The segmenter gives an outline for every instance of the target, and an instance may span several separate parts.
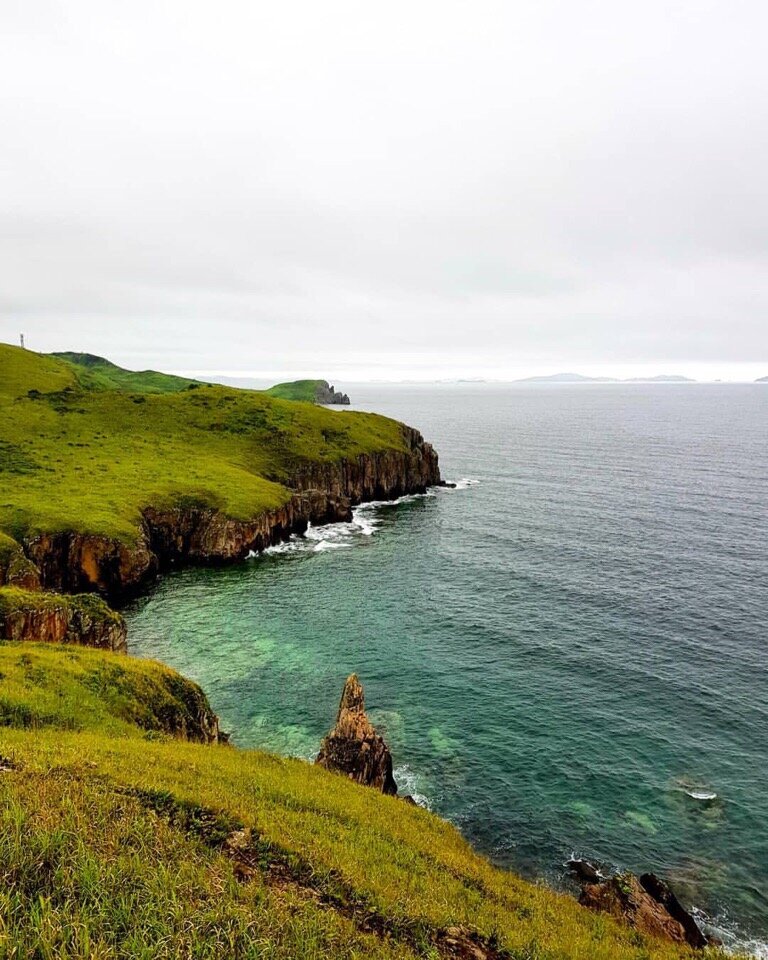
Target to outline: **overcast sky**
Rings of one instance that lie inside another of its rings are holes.
[[[380,3],[235,0],[130,0],[3,0],[0,4],[0,339],[16,342],[22,329],[34,350],[76,349],[105,354],[127,366],[181,370],[328,375],[335,378],[501,376],[569,369],[603,372],[768,373],[768,7],[763,0],[414,0]]]

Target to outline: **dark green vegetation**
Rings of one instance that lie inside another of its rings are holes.
[[[264,392],[271,396],[283,399],[316,403],[319,391],[323,388],[328,389],[327,381],[320,379],[305,379],[277,384]]]
[[[30,591],[12,586],[2,586],[0,590],[0,625],[5,617],[19,611],[33,610],[40,613],[53,612],[64,607],[89,616],[101,616],[113,618],[114,622],[119,622],[119,615],[110,609],[102,599],[92,594],[65,595],[36,591]]]
[[[488,957],[521,960],[663,960],[691,956],[687,950],[650,940],[608,918],[583,910],[571,899],[496,869],[474,852],[451,825],[426,812],[298,760],[191,743],[168,732],[180,729],[178,715],[189,715],[187,682],[160,665],[99,652],[54,646],[1,644],[0,657],[0,955],[22,957],[134,957],[412,958],[469,957],[470,941]]]
[[[326,462],[387,449],[403,449],[402,430],[398,423],[369,413],[341,414],[313,406],[285,401],[261,392],[190,383],[160,374],[133,374],[97,360],[76,363],[0,344],[0,531],[17,540],[43,532],[75,531],[129,540],[135,537],[142,507],[210,506],[235,519],[247,519],[285,503],[291,495],[284,483],[303,462]],[[157,393],[160,383],[173,392]]]

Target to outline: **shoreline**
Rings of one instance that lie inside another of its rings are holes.
[[[486,857],[496,867],[507,870],[536,884],[542,884],[553,891],[565,894],[578,902],[578,886],[568,874],[566,860],[561,864],[562,872],[527,871],[515,863],[514,859],[499,857],[494,850],[476,842],[464,831],[461,819],[444,814],[428,795],[413,792],[419,774],[405,762],[399,765],[395,756],[395,772],[398,783],[405,781],[405,792],[415,795],[420,805],[457,829],[477,853]],[[693,905],[690,912],[709,934],[722,941],[727,952],[748,951],[749,956],[761,960],[768,957],[768,942],[749,937],[742,929],[730,927],[718,917],[712,917]],[[318,550],[324,541],[320,538],[313,546],[300,535],[292,535],[288,540],[271,546],[247,558],[256,560],[263,556],[280,554],[293,551],[310,553]],[[353,514],[361,508],[377,509],[396,506],[414,499],[437,495],[433,487],[421,493],[407,494],[391,500],[365,501],[355,506]],[[313,764],[319,745],[319,739],[314,751],[295,753],[277,751],[276,755]],[[276,752],[257,741],[246,744],[237,744],[237,730],[231,730],[237,749]],[[465,489],[481,481],[463,479],[454,483],[441,483],[437,488]],[[612,863],[608,876],[623,874],[624,868],[618,863]],[[365,525],[357,522],[358,535],[365,536],[375,532],[375,526],[367,531]],[[321,529],[343,526],[346,521],[337,521],[322,525]],[[339,546],[353,546],[345,543]]]

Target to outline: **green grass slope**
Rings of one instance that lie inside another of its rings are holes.
[[[579,907],[574,900],[496,869],[475,853],[452,826],[429,813],[302,762],[229,747],[196,745],[153,730],[144,713],[171,672],[155,664],[67,648],[4,644],[0,646],[0,695],[12,706],[0,715],[0,956],[91,958],[253,957],[288,958],[431,958],[472,956],[452,946],[456,927],[472,933],[490,957],[509,960],[670,960],[692,956],[689,950],[653,940]],[[18,719],[39,715],[37,725]]]
[[[318,389],[326,385],[325,381],[321,379],[305,379],[277,384],[265,391],[268,395],[282,399],[315,403],[317,398]]]
[[[198,713],[210,711],[206,698],[198,686],[162,664],[82,647],[7,642],[0,644],[0,727],[12,727],[32,731],[89,731],[105,738],[128,736],[150,739],[182,729],[196,736]]]
[[[103,358],[88,353],[68,352],[59,352],[49,355],[73,365],[76,369],[76,375],[79,383],[89,389],[147,393],[172,393],[188,389],[193,385],[199,385],[199,381],[149,370],[136,372],[122,368]]]
[[[15,539],[41,532],[79,531],[130,540],[136,535],[142,507],[191,504],[211,506],[236,519],[247,519],[286,502],[291,493],[282,483],[300,463],[310,460],[327,462],[385,449],[403,449],[401,426],[394,421],[372,414],[327,411],[323,408],[281,400],[263,393],[210,385],[166,393],[129,392],[93,387],[71,362],[0,344],[0,531]]]

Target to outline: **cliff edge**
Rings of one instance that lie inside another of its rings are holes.
[[[352,507],[360,502],[422,492],[441,481],[437,453],[416,430],[393,420],[368,413],[330,410],[264,393],[200,383],[146,371],[135,373],[83,354],[42,355],[0,343],[0,479],[4,493],[0,509],[0,588],[73,594],[97,593],[116,605],[145,587],[157,574],[171,565],[233,563],[317,524],[350,519]],[[70,640],[81,620],[61,602],[58,615],[43,623],[38,605],[29,602],[0,624],[0,636]],[[120,647],[116,633],[107,643],[91,629],[82,633],[84,642]]]

